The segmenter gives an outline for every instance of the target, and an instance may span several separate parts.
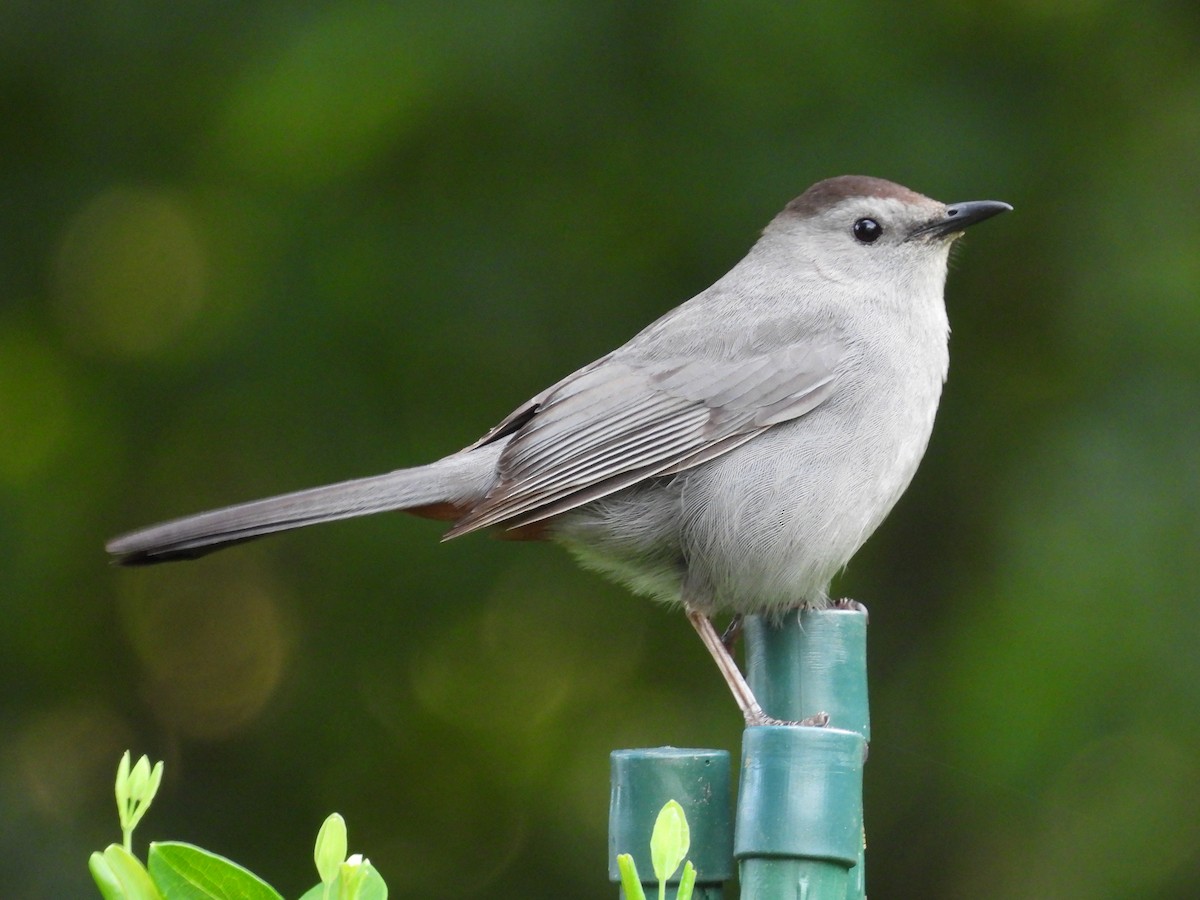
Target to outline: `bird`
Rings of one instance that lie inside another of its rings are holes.
[[[1013,208],[1002,201],[939,202],[888,180],[849,174],[819,181],[784,206],[737,264],[705,290],[660,317],[621,346],[536,394],[470,445],[433,462],[186,516],[115,537],[105,547],[115,563],[132,566],[192,558],[275,532],[396,509],[450,523],[443,540],[488,528],[513,539],[550,540],[565,546],[582,563],[651,598],[683,609],[729,686],[748,726],[777,723],[764,712],[711,620],[717,614],[781,616],[793,608],[828,608],[830,583],[886,517],[915,475],[931,434],[949,362],[945,287],[951,245],[968,227]]]

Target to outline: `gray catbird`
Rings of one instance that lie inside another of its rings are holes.
[[[927,445],[948,365],[948,324],[943,295],[950,244],[966,227],[1012,208],[996,200],[943,204],[886,180],[848,175],[816,183],[777,214],[747,255],[714,285],[651,324],[626,344],[568,376],[522,405],[473,445],[433,463],[197,514],[117,537],[106,546],[117,562],[130,565],[197,557],[224,546],[278,531],[393,509],[451,522],[446,538],[497,525],[516,538],[558,540],[583,561],[646,595],[682,605],[728,681],[749,725],[768,721],[708,618],[714,611],[778,614],[797,606],[824,607],[830,581],[883,520],[911,480]]]

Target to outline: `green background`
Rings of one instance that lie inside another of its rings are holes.
[[[107,567],[101,543],[117,531],[202,508],[424,461],[466,445],[533,392],[613,347],[727,270],[781,205],[816,179],[851,172],[887,177],[944,200],[1004,199],[1017,210],[971,232],[956,253],[949,284],[953,368],[932,444],[913,488],[835,588],[870,606],[874,740],[866,777],[871,896],[1162,898],[1200,895],[1200,297],[1200,5],[1019,0],[978,3],[193,2],[76,4],[7,0],[0,4],[0,854],[4,897],[88,897],[87,854],[117,837],[110,783],[123,748],[167,760],[165,784],[138,837],[189,840],[236,858],[293,897],[314,881],[310,845],[325,814],[336,809],[398,897],[615,897],[605,878],[608,751],[661,744],[738,748],[740,717],[686,621],[579,570],[555,547],[469,538],[440,545],[436,524],[391,515],[274,538],[191,564],[128,572]]]

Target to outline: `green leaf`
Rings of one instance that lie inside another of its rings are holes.
[[[683,808],[674,800],[669,800],[660,811],[655,823],[650,842],[651,860],[655,875],[659,882],[666,882],[675,872],[686,856],[690,845],[690,831]]]
[[[386,898],[386,888],[381,877],[368,860],[356,853],[339,867],[339,879],[338,900],[378,900],[378,891],[381,886],[383,890],[383,898]]]
[[[125,895],[118,877],[98,850],[90,855],[88,864],[89,870],[102,896],[107,900],[122,900]]]
[[[323,883],[331,883],[336,879],[339,869],[347,854],[347,829],[343,818],[336,812],[328,816],[320,828],[315,845],[314,858],[319,877]]]
[[[148,806],[156,795],[160,787],[164,768],[164,762],[160,760],[154,765],[150,775],[150,779],[147,791],[143,801]]]
[[[363,867],[365,871],[359,882],[359,889],[355,900],[387,900],[388,892],[383,878],[370,862],[364,862]]]
[[[148,757],[143,755],[134,766],[128,789],[131,803],[129,811],[128,828],[131,830],[136,827],[149,808],[161,783],[164,763],[160,761],[151,768]]]
[[[115,785],[115,793],[121,824],[124,825],[129,798],[130,751],[126,750],[119,762]]]
[[[161,783],[163,768],[161,760],[152,767],[146,755],[141,756],[135,764],[130,765],[130,753],[127,749],[121,757],[115,783],[115,794],[125,850],[130,850],[133,831],[148,809]]]
[[[676,900],[691,900],[694,891],[694,887],[696,879],[696,870],[690,861],[686,861],[684,867],[679,883],[676,896]]]
[[[370,863],[363,863],[366,870],[359,888],[359,892],[355,895],[355,900],[386,900],[388,895],[386,885],[382,877]],[[325,896],[325,885],[321,883],[316,885],[307,891],[301,896],[300,900],[322,900]],[[328,896],[337,900],[348,900],[343,893],[344,887],[340,875],[332,884]]]
[[[619,854],[617,858],[618,867],[621,878],[621,884],[626,900],[647,900],[641,885],[635,862],[631,854]]]
[[[143,754],[133,766],[129,776],[129,793],[132,799],[139,801],[144,795],[150,780],[150,764],[147,756]]]
[[[103,897],[107,900],[164,900],[140,861],[118,845],[112,844],[103,853],[94,852],[89,859],[89,869]]]
[[[186,843],[172,842],[151,843],[149,855],[149,872],[166,900],[282,900],[282,896],[265,882],[246,869],[218,855]]]

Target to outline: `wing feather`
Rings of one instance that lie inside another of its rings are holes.
[[[613,354],[563,380],[516,411],[479,443],[508,438],[499,460],[496,480],[488,494],[446,533],[447,538],[498,523],[515,527],[548,518],[657,475],[677,473],[727,452],[772,426],[806,414],[831,394],[843,346],[832,342],[790,344],[741,360],[702,358],[651,360]]]

